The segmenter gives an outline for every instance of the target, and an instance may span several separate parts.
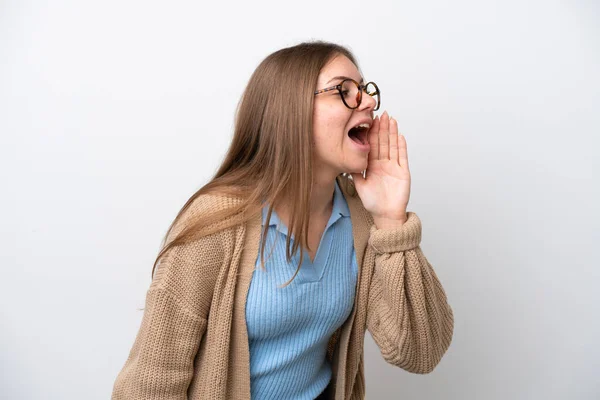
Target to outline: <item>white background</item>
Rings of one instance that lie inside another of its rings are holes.
[[[273,51],[309,39],[324,39],[347,45],[356,55],[366,79],[377,81],[382,91],[382,108],[396,118],[407,140],[412,177],[410,209],[424,222],[421,247],[442,282],[455,313],[455,331],[451,347],[432,374],[416,375],[386,364],[370,336],[366,336],[367,399],[600,399],[600,294],[598,155],[600,127],[600,6],[595,1],[462,1],[427,3],[411,1],[304,1],[293,4],[275,1],[242,2],[54,1],[0,1],[0,156],[2,228],[1,347],[0,397],[7,399],[108,399],[138,330],[152,266],[164,233],[184,202],[214,174],[231,139],[234,111],[247,80],[260,61]]]

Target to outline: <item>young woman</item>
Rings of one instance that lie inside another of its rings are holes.
[[[343,46],[316,40],[279,50],[264,59],[252,75],[237,109],[234,137],[224,161],[214,178],[190,198],[172,223],[156,261],[141,326],[127,360],[114,385],[112,399],[364,399],[365,391],[363,348],[365,329],[369,329],[385,360],[411,373],[431,373],[447,350],[453,337],[454,316],[442,285],[420,249],[421,223],[416,214],[408,211],[410,180],[405,137],[398,133],[397,122],[386,113],[374,119],[380,100],[379,88],[371,82],[365,84],[354,56]]]

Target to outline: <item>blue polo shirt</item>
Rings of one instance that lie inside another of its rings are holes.
[[[265,270],[261,269],[260,250],[257,258],[248,293],[246,307],[246,319],[249,338],[251,393],[252,400],[273,399],[300,399],[313,400],[328,384],[331,378],[331,367],[326,359],[327,344],[331,336],[344,322],[350,314],[353,307],[358,270],[353,242],[352,226],[348,206],[336,180],[332,212],[322,236],[314,262],[310,261],[309,255],[305,251],[301,269],[290,285],[283,288],[277,287],[289,281],[296,270],[300,256],[298,251],[292,258],[291,262],[286,261],[286,238],[289,230],[273,210],[270,220],[265,249]],[[264,228],[268,208],[266,204],[262,211]],[[273,253],[269,255],[273,245]]]

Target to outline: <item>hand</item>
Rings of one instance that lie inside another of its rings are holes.
[[[389,116],[386,110],[380,118],[376,117],[368,133],[368,139],[371,148],[368,158],[368,164],[365,178],[359,173],[352,173],[356,190],[366,210],[370,212],[378,229],[401,226],[407,219],[406,208],[409,202],[411,177],[408,164],[406,140],[402,134],[398,134],[397,121]]]

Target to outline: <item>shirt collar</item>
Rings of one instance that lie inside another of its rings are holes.
[[[350,217],[350,211],[346,200],[336,179],[335,184],[332,213],[329,221],[327,227],[331,225],[341,217]],[[269,226],[277,226],[277,230],[283,233],[287,234],[287,226],[282,222],[274,209],[273,209],[269,223]],[[264,227],[268,210],[268,204],[265,204],[262,210],[262,224]]]

